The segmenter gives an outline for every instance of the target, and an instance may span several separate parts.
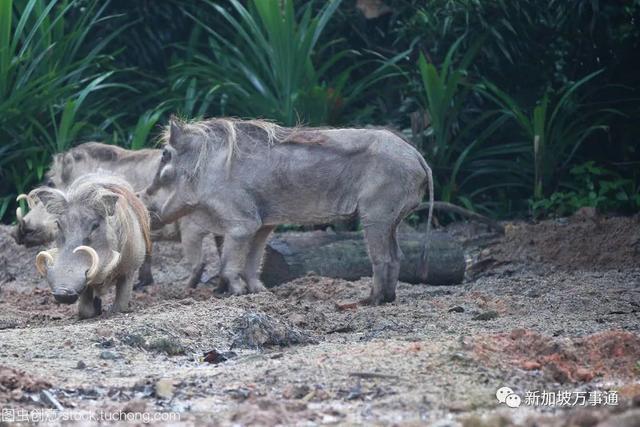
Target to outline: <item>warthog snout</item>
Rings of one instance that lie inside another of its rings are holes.
[[[65,287],[60,287],[53,290],[52,293],[56,301],[60,303],[68,304],[72,304],[76,302],[79,296],[79,294],[73,290],[68,289]]]

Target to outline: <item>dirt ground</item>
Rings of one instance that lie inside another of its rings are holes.
[[[351,305],[369,291],[370,277],[353,282],[314,276],[301,278],[261,294],[226,298],[214,298],[212,285],[203,284],[196,290],[184,289],[188,271],[177,243],[156,243],[154,263],[155,285],[135,294],[131,312],[81,321],[76,318],[77,307],[56,304],[32,265],[39,248],[20,248],[9,236],[9,227],[0,227],[0,409],[29,410],[48,408],[94,414],[177,413],[186,425],[309,425],[330,424],[475,426],[640,426],[640,218],[606,218],[583,212],[573,217],[534,224],[519,222],[505,224],[506,234],[501,238],[474,224],[453,224],[447,230],[465,246],[469,266],[467,280],[462,285],[445,287],[399,284],[397,302],[377,308]],[[587,396],[584,402],[534,401],[532,397],[541,392]],[[497,401],[496,391],[505,385],[522,400],[515,409]],[[207,242],[211,259],[204,278],[215,276],[217,266],[211,242]],[[76,422],[83,425],[103,422],[96,418]]]

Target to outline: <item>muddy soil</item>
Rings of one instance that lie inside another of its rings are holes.
[[[76,320],[76,307],[56,304],[32,264],[39,248],[20,248],[9,236],[9,227],[0,227],[0,408],[33,410],[45,408],[92,413],[179,413],[181,423],[196,425],[294,425],[347,424],[473,426],[640,425],[640,221],[635,218],[610,218],[582,215],[538,224],[506,223],[506,235],[498,238],[475,224],[454,224],[448,231],[465,245],[469,266],[468,278],[462,285],[441,287],[399,283],[397,302],[380,307],[364,307],[351,304],[368,294],[370,277],[351,282],[309,275],[261,294],[226,298],[215,297],[210,283],[191,291],[183,286],[189,273],[178,244],[167,242],[155,243],[155,285],[135,294],[130,314],[104,314],[94,320]],[[567,405],[525,399],[541,391],[599,396],[601,400]],[[517,409],[498,402],[495,391],[506,385],[523,400]],[[212,255],[204,279],[215,276],[217,268],[212,242],[206,243]]]

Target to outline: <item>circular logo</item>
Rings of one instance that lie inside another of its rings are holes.
[[[502,387],[496,391],[496,397],[500,403],[505,403],[508,396],[513,394],[514,393],[512,389],[508,387]]]
[[[516,408],[520,406],[521,402],[521,398],[517,395],[515,394],[511,394],[507,396],[505,401],[506,405],[512,408]]]

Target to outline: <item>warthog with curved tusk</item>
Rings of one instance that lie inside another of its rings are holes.
[[[39,253],[36,258],[36,267],[39,273],[45,277],[51,288],[54,298],[61,303],[71,304],[79,300],[79,318],[91,318],[101,313],[101,297],[110,287],[115,286],[116,292],[112,312],[127,311],[136,272],[151,249],[148,212],[127,182],[114,176],[102,173],[85,175],[78,178],[64,191],[48,187],[35,188],[29,195],[33,202],[41,204],[57,226],[56,247]]]
[[[17,203],[25,199],[29,208],[29,212],[25,215],[20,205],[16,210],[17,225],[12,232],[13,237],[17,243],[29,247],[49,242],[54,240],[57,232],[55,222],[51,220],[51,216],[47,213],[42,204],[25,194],[20,194],[16,199]]]
[[[156,149],[128,150],[116,146],[93,142],[87,142],[54,156],[53,163],[46,174],[43,185],[64,191],[74,180],[85,174],[99,171],[107,171],[123,178],[137,191],[144,190],[151,183],[161,158],[162,150]],[[205,266],[205,258],[202,248],[204,239],[209,233],[209,225],[210,220],[206,214],[194,214],[152,232],[152,240],[181,240],[184,256],[192,268],[190,277],[187,282],[188,286],[195,288],[200,282]],[[27,199],[27,195],[19,195],[18,200],[26,199],[29,207],[29,212],[25,215],[21,208],[16,211],[17,225],[13,231],[13,236],[17,243],[31,246],[48,243],[54,240],[57,233],[57,226],[51,217],[37,200]],[[153,283],[150,260],[148,258],[140,269],[138,286],[145,286]],[[153,203],[162,203],[168,194],[160,192],[147,207],[153,216]],[[216,242],[219,252],[222,245],[222,238],[216,235]]]

